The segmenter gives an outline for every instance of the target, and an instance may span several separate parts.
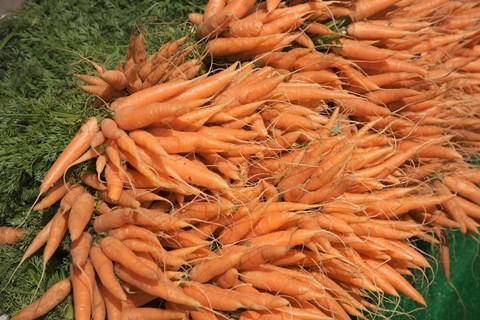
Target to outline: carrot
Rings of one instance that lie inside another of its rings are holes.
[[[116,90],[111,87],[112,86],[106,85],[87,85],[85,86],[80,86],[80,89],[90,94],[95,96],[101,100],[105,102],[110,102],[114,100],[123,96],[124,96],[124,92],[122,91]]]
[[[94,76],[79,74],[74,74],[73,76],[78,79],[87,83],[88,85],[93,86],[105,86],[109,85],[102,79]]]
[[[184,313],[180,311],[175,311],[175,310],[146,307],[140,308],[129,308],[122,310],[122,320],[150,320],[148,319],[155,320],[180,320],[187,319]]]
[[[88,258],[91,245],[93,237],[89,232],[83,232],[76,240],[71,243],[70,252],[72,258],[72,262],[74,266],[80,268],[84,265]]]
[[[222,255],[212,259],[204,261],[201,263],[194,266],[189,272],[189,278],[194,281],[201,283],[205,283],[217,276],[221,275],[238,264],[244,252],[237,252],[235,253]]]
[[[281,258],[285,256],[290,249],[287,247],[281,246],[263,245],[258,246],[249,248],[241,258],[239,263],[237,267],[240,270],[245,270],[252,269],[266,263],[270,263],[272,260],[276,260]]]
[[[237,38],[246,37],[254,37],[260,35],[263,27],[263,21],[256,19],[256,14],[252,14],[240,20],[233,21],[230,23],[228,31],[226,31],[228,37],[239,37]]]
[[[397,59],[391,57],[381,61],[367,61],[357,62],[356,64],[364,70],[369,71],[374,71],[380,73],[407,72],[419,75],[425,75],[429,72],[422,66],[414,63],[410,61],[406,61]]]
[[[226,3],[226,1],[224,0],[209,0],[204,9],[204,13],[203,14],[205,19],[207,19],[211,16],[219,12],[225,7]]]
[[[163,119],[174,116],[180,116],[192,110],[201,106],[206,103],[206,99],[198,99],[200,100],[182,101],[170,101],[161,103],[152,103],[147,105],[137,106],[127,106],[118,110],[115,114],[115,120],[119,127],[125,130],[132,130],[142,128],[154,123],[160,123]]]
[[[480,195],[479,188],[473,183],[467,180],[464,180],[455,176],[448,176],[444,178],[444,183],[450,190],[467,199],[473,202],[473,203],[480,204]]]
[[[290,13],[286,13],[278,18],[270,22],[263,24],[260,35],[270,35],[284,33],[293,30],[297,29],[300,24],[301,24],[303,20],[299,14],[294,12]]]
[[[231,268],[225,272],[221,275],[216,278],[215,283],[220,287],[226,289],[232,288],[238,281],[238,270],[235,268]]]
[[[231,13],[235,18],[236,19],[240,19],[244,17],[252,8],[254,5],[256,1],[254,0],[230,0],[232,1],[228,1],[224,8],[223,7],[222,12],[224,12]]]
[[[168,252],[162,248],[160,244],[156,245],[141,239],[126,239],[121,242],[133,252],[142,253],[149,253],[153,257],[157,264],[161,264],[168,267],[178,268],[187,263],[185,260],[179,257],[169,254],[170,251]]]
[[[115,200],[109,197],[107,189],[102,191],[99,191],[99,195],[102,200],[109,204],[131,208],[136,209],[140,207],[140,202],[135,199],[134,195],[128,192],[128,190],[123,190],[120,196],[117,200]]]
[[[370,22],[356,22],[347,26],[347,31],[349,35],[359,40],[369,40],[390,39],[401,38],[406,36],[412,34],[412,32],[394,28],[387,26],[375,25]]]
[[[364,259],[364,261],[385,278],[398,290],[406,295],[413,300],[417,302],[426,306],[426,302],[418,291],[404,278],[394,269],[386,263],[378,261],[371,259]]]
[[[94,282],[94,283],[92,295],[92,319],[95,320],[105,320],[106,318],[106,310],[105,301],[103,295],[100,290],[98,286],[97,281]]]
[[[443,35],[435,37],[430,37],[426,40],[419,43],[411,48],[410,48],[409,52],[414,53],[412,54],[431,51],[435,48],[442,46],[447,46],[445,45],[466,39],[472,36],[475,32],[464,32],[462,33],[456,33],[448,35]]]
[[[100,291],[104,297],[105,305],[107,313],[107,318],[110,320],[122,320],[122,305],[121,301],[116,298],[110,291],[105,289],[105,287],[101,286],[100,287]]]
[[[101,129],[102,134],[103,133],[104,137],[108,139],[115,140],[119,138],[121,134],[119,129],[118,126],[117,122],[112,119],[108,118],[104,118],[106,119],[103,119],[100,125]]]
[[[213,75],[210,75],[191,84],[189,87],[179,94],[172,98],[172,101],[185,101],[201,99],[205,99],[212,96],[223,88],[238,72],[236,69],[239,63],[234,63],[227,68]]]
[[[185,181],[192,184],[209,188],[215,190],[229,191],[229,186],[225,180],[215,173],[210,171],[207,169],[196,164],[192,161],[180,156],[173,156],[172,154],[171,159],[164,159],[164,164],[177,172],[180,177]]]
[[[140,261],[138,257],[119,240],[111,236],[107,236],[101,240],[101,248],[104,254],[111,260],[117,262],[123,266],[124,266],[139,276],[142,277],[153,280],[156,280],[160,277],[156,271],[145,265]]]
[[[305,186],[308,191],[312,191],[320,188],[327,184],[330,181],[340,172],[345,168],[346,163],[350,158],[354,150],[354,146],[350,145],[345,147],[338,152],[322,161],[313,172]]]
[[[75,314],[75,319],[84,320],[88,320],[91,318],[92,308],[92,296],[94,284],[94,280],[95,274],[91,262],[87,260],[87,262],[81,269],[72,265],[71,266],[70,271],[73,293],[74,310]]]
[[[307,84],[286,83],[282,83],[275,88],[270,96],[280,100],[293,101],[316,100],[324,100],[347,99],[351,99],[356,97],[344,91],[339,91],[329,90],[321,87],[317,85]]]
[[[77,240],[81,235],[86,226],[90,220],[94,210],[94,200],[91,194],[86,192],[78,196],[72,206],[68,219],[68,229],[70,233],[70,237],[72,241]]]
[[[198,311],[190,311],[189,314],[192,319],[193,320],[218,320],[219,318],[212,312],[206,309],[201,309]]]
[[[100,74],[100,78],[110,85],[113,89],[118,90],[122,90],[126,89],[127,85],[127,80],[124,73],[120,71],[116,70],[108,70],[103,73]]]
[[[123,240],[131,238],[136,238],[144,240],[152,244],[160,246],[160,243],[156,235],[151,231],[145,228],[133,225],[125,225],[127,226],[120,227],[109,231],[108,235],[116,238],[120,240]]]
[[[370,102],[375,103],[380,105],[387,104],[398,101],[406,97],[410,97],[418,94],[418,91],[406,88],[400,88],[398,89],[383,89],[371,92],[365,94],[366,97]]]
[[[229,90],[223,92],[214,99],[214,103],[219,104],[226,103],[230,107],[238,106],[242,104],[246,104],[255,102],[265,98],[269,96],[269,95],[280,83],[284,81],[285,77],[284,75],[280,75],[276,76],[273,76],[269,78],[258,79],[257,81],[239,86],[239,85],[229,89]]]
[[[361,20],[372,16],[394,5],[401,0],[360,0],[355,2],[354,7],[354,20]]]
[[[267,0],[266,3],[267,11],[270,12],[274,11],[280,4],[281,2],[281,0]]]
[[[183,293],[182,289],[176,286],[167,279],[165,279],[163,274],[159,278],[159,280],[154,281],[144,278],[140,278],[135,274],[119,265],[115,265],[114,267],[116,275],[122,280],[127,283],[130,284],[143,291],[154,296],[159,297],[167,301],[169,301],[190,307],[195,309],[201,306],[199,302]],[[158,268],[156,272],[162,273]]]
[[[199,39],[206,40],[219,37],[217,36],[227,29],[227,28],[230,23],[234,18],[233,14],[222,10],[212,15],[205,19],[198,25],[197,30],[196,38]]]
[[[175,209],[172,213],[176,217],[189,220],[196,219],[204,221],[207,221],[217,217],[219,215],[228,215],[228,212],[235,208],[234,203],[222,197],[218,197],[215,202],[193,201],[186,204]]]
[[[7,227],[0,227],[0,245],[3,244],[10,244],[8,245],[14,244],[23,237],[25,231],[23,228]]]
[[[118,201],[121,196],[123,188],[123,182],[122,175],[116,166],[109,161],[108,161],[105,168],[105,178],[107,187],[108,195],[110,199]]]
[[[244,53],[242,52],[253,50],[265,41],[269,39],[272,36],[259,36],[255,37],[251,37],[229,38],[217,38],[210,41],[209,42],[206,49],[208,53],[215,57],[220,57],[227,56],[235,54]]]
[[[184,293],[194,299],[200,303],[204,306],[210,309],[224,311],[233,311],[241,308],[245,308],[246,306],[238,300],[238,293],[236,293],[232,290],[220,288],[211,284],[205,284],[197,283],[193,281],[189,281],[184,284],[183,289]]]
[[[66,185],[63,181],[57,181],[54,185],[47,193],[44,198],[33,207],[33,210],[37,211],[38,210],[42,210],[48,208],[54,204],[58,201],[63,198],[63,197],[67,192],[69,186],[68,182]]]
[[[90,247],[89,256],[94,267],[97,275],[104,289],[110,292],[114,297],[120,301],[126,300],[126,295],[117,279],[116,280],[115,275],[113,269],[113,264],[111,260],[107,257],[99,247],[94,245]]]
[[[293,297],[302,296],[311,299],[320,298],[323,296],[309,285],[301,281],[282,273],[275,271],[258,268],[253,270],[245,270],[240,273],[240,279],[247,283],[251,283],[255,288],[288,295]]]
[[[453,195],[446,195],[430,195],[408,196],[400,199],[382,200],[366,204],[366,207],[364,211],[368,216],[374,216],[379,215],[387,218],[398,217],[406,213],[411,210],[421,208],[427,207],[433,205],[437,205],[445,202],[453,198]]]
[[[68,296],[71,290],[71,283],[69,279],[63,279],[58,282],[48,289],[41,297],[31,304],[23,309],[18,313],[14,315],[11,319],[14,320],[26,320],[35,319],[44,315],[54,308]]]
[[[248,292],[238,292],[233,290],[221,288],[211,284],[203,284],[193,281],[189,281],[184,284],[183,291],[188,295],[200,302],[204,306],[211,309],[223,311],[233,311],[242,308],[246,308],[254,310],[260,310],[271,309],[283,306],[288,305],[288,301],[285,299],[278,296],[274,296],[267,293]]]
[[[224,142],[196,132],[185,132],[161,128],[154,128],[147,131],[157,137],[157,142],[166,152],[171,154],[180,153],[198,152],[203,153],[212,153],[230,151],[238,147],[234,144]]]
[[[452,196],[452,199],[448,200],[441,204],[447,214],[451,219],[455,221],[460,225],[460,229],[462,233],[466,233],[467,231],[466,219],[467,215],[457,200],[458,198],[451,193],[449,188],[442,183],[442,182],[438,180],[433,182],[433,186],[439,193]]]
[[[43,266],[45,271],[46,265],[57,249],[59,247],[64,235],[67,230],[68,226],[68,220],[69,212],[61,212],[55,215],[52,219],[52,224],[50,228],[49,236],[44,249],[43,258]]]
[[[98,175],[94,172],[89,170],[82,174],[80,178],[81,178],[82,182],[86,184],[88,186],[96,190],[102,191],[107,190],[107,187],[98,179]]]
[[[179,93],[187,88],[192,85],[192,81],[175,80],[165,83],[159,84],[132,94],[126,97],[121,102],[116,105],[114,111],[117,111],[124,107],[133,105],[138,106],[142,106],[150,104],[150,103],[166,101],[168,99]]]
[[[99,130],[97,121],[95,117],[91,117],[88,121],[84,123],[75,136],[63,151],[49,170],[44,178],[40,187],[40,194],[44,193],[59,179],[60,179],[65,172],[66,168],[87,150],[93,137]]]

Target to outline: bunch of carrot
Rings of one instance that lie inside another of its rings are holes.
[[[423,305],[423,296],[403,277],[412,275],[411,270],[431,267],[411,241],[418,238],[442,247],[442,262],[448,273],[448,248],[443,240],[447,227],[478,234],[480,195],[480,172],[464,161],[478,146],[476,109],[478,105],[478,20],[465,18],[478,15],[479,6],[466,1],[438,1],[418,2],[404,0],[321,2],[317,1],[263,2],[210,0],[203,14],[192,14],[189,19],[197,25],[197,37],[208,42],[206,53],[237,62],[226,68],[195,77],[199,69],[185,77],[167,76],[166,65],[179,71],[191,49],[179,49],[185,38],[168,43],[147,60],[142,35],[132,39],[125,64],[118,64],[124,86],[114,88],[114,82],[101,75],[111,71],[98,70],[104,86],[118,91],[113,95],[94,94],[111,103],[112,119],[89,118],[49,170],[40,188],[42,199],[33,208],[40,211],[60,202],[58,212],[29,245],[20,264],[44,246],[44,269],[66,234],[71,238],[71,280],[64,280],[47,291],[46,295],[12,319],[30,319],[43,315],[73,291],[75,319],[285,319],[348,319],[352,316],[364,318],[381,311],[381,296],[403,294]],[[318,37],[336,34],[324,25],[325,21],[345,16],[352,20],[333,51],[323,52],[314,48]],[[91,165],[75,180],[62,179],[69,168],[85,161]],[[461,37],[453,32],[451,23],[463,28]],[[438,19],[447,11],[453,19]],[[414,37],[414,32],[425,34],[423,38]]]
[[[148,56],[145,46],[145,39],[144,34],[140,32],[137,36],[134,32],[130,40],[126,57],[124,62],[120,61],[114,70],[109,70],[102,66],[93,62],[92,63],[99,77],[90,75],[76,74],[74,76],[88,85],[79,86],[82,90],[99,98],[95,105],[99,105],[106,102],[111,102],[127,94],[131,94],[158,84],[170,81],[179,80],[188,80],[194,78],[198,73],[202,65],[202,58],[195,58],[189,59],[191,55],[196,55],[196,49],[194,45],[184,45],[186,36],[178,40],[166,43],[153,54]]]

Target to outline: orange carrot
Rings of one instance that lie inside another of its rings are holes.
[[[126,89],[127,85],[127,80],[124,73],[120,71],[116,70],[108,70],[103,73],[100,74],[100,78],[110,85],[113,89],[118,90],[122,90]]]
[[[108,118],[104,118],[106,119],[103,119],[100,126],[101,126],[101,131],[103,134],[105,138],[109,139],[114,140],[120,137],[121,134],[117,124],[115,120]]]
[[[228,38],[217,38],[210,41],[209,42],[206,49],[212,56],[217,57],[227,56],[235,54],[244,53],[242,52],[253,50],[265,41],[269,39],[272,36],[259,36],[255,37]]]
[[[165,300],[184,305],[195,309],[201,306],[199,302],[185,294],[182,289],[176,286],[162,274],[159,278],[159,280],[154,281],[144,278],[140,278],[135,274],[119,265],[115,265],[114,269],[117,276],[126,283],[130,284],[143,291],[154,296],[159,297]],[[156,272],[163,273],[158,268]]]
[[[433,182],[433,186],[439,194],[443,194],[452,196],[452,199],[448,200],[441,204],[447,214],[451,219],[455,221],[460,225],[460,229],[462,233],[466,233],[467,231],[466,219],[467,215],[457,200],[458,198],[451,193],[449,188],[442,183],[442,182],[438,180]]]
[[[2,227],[4,226],[0,227],[0,245],[3,244],[10,244],[8,245],[14,244],[23,237],[25,231],[23,228],[7,227]]]
[[[100,78],[94,76],[79,74],[74,74],[73,76],[78,79],[87,83],[88,85],[93,86],[106,86],[109,84]]]
[[[240,279],[247,283],[251,283],[255,288],[270,291],[276,293],[280,293],[294,297],[299,296],[308,297],[308,299],[313,299],[322,297],[323,296],[308,284],[282,273],[275,271],[258,268],[251,270],[245,270],[240,273]]]
[[[239,263],[242,256],[243,256],[244,252],[237,252],[235,253],[222,255],[212,259],[206,260],[201,263],[194,266],[189,272],[189,278],[194,281],[201,283],[207,282],[213,278],[220,275],[224,273],[228,270],[232,268]]]
[[[88,258],[91,245],[93,237],[89,232],[83,232],[81,236],[71,243],[70,252],[72,258],[72,262],[74,266],[80,268],[84,265]]]
[[[182,320],[187,319],[184,313],[180,311],[177,311],[168,309],[164,309],[149,307],[144,307],[140,308],[127,308],[122,311],[122,320]]]
[[[92,319],[95,320],[105,320],[106,318],[106,310],[105,301],[103,295],[100,290],[98,286],[97,281],[94,282],[94,283],[92,295]]]
[[[188,295],[197,300],[204,306],[215,310],[228,311],[233,311],[242,308],[246,308],[254,310],[260,310],[271,309],[283,306],[288,305],[288,301],[284,298],[266,293],[248,292],[240,292],[228,289],[223,289],[211,284],[203,284],[193,281],[189,281],[184,284],[183,291]]]
[[[107,290],[102,286],[100,286],[100,291],[102,294],[104,298],[107,314],[107,318],[110,320],[122,320],[122,304],[120,300],[119,300]]]
[[[114,201],[118,201],[121,196],[123,188],[123,182],[122,175],[116,166],[109,161],[108,161],[105,168],[105,177],[108,193],[108,197]]]
[[[94,207],[94,201],[93,197],[90,193],[86,192],[78,196],[72,206],[68,219],[68,228],[70,233],[70,237],[73,242],[78,239],[87,225],[93,213]]]
[[[86,122],[82,126],[75,136],[63,151],[49,170],[44,178],[40,187],[40,192],[41,194],[47,191],[53,183],[60,179],[65,172],[66,168],[87,150],[93,137],[99,130],[98,124],[96,118],[92,117]]]
[[[126,300],[126,294],[118,281],[115,277],[112,261],[107,257],[99,247],[94,245],[90,249],[89,256],[102,285],[104,289],[110,292],[110,294],[120,301]]]
[[[452,191],[465,198],[473,202],[473,203],[480,204],[480,189],[473,183],[467,180],[464,180],[455,176],[448,176],[444,178],[445,185]]]
[[[142,128],[154,123],[160,123],[163,119],[174,116],[177,117],[201,106],[207,102],[204,98],[199,100],[181,101],[179,100],[175,101],[161,102],[138,106],[139,105],[127,106],[122,108],[115,112],[115,121],[119,127],[125,130],[132,130]]]
[[[54,308],[68,296],[71,290],[71,283],[69,279],[63,279],[58,282],[51,287],[44,293],[42,297],[23,309],[18,313],[14,315],[11,319],[14,320],[26,320],[35,319],[44,315]]]
[[[355,7],[354,12],[354,20],[361,20],[372,16],[386,9],[400,1],[401,0],[360,0],[355,2],[354,7]]]
[[[388,39],[401,38],[411,34],[411,32],[387,26],[375,25],[370,22],[356,22],[347,26],[347,31],[349,35],[359,40],[371,40]]]
[[[198,25],[197,29],[197,33],[196,35],[197,39],[208,40],[208,39],[217,38],[219,34],[226,30],[230,23],[234,18],[233,14],[222,10],[212,15],[205,19]]]
[[[192,81],[186,81],[176,80],[170,82],[159,84],[132,94],[124,99],[116,105],[114,111],[117,111],[123,107],[135,105],[141,106],[156,102],[162,102],[186,89],[188,87],[192,85]]]
[[[207,19],[211,16],[219,12],[225,7],[226,3],[226,1],[224,0],[209,0],[204,9],[204,13],[203,14],[205,19]]]
[[[100,191],[107,190],[107,188],[98,178],[98,177],[97,173],[92,171],[88,170],[81,175],[81,179],[83,183],[92,188]]]
[[[123,96],[124,96],[124,92],[122,91],[116,90],[111,87],[112,86],[106,85],[89,85],[85,86],[82,86],[79,88],[86,92],[99,98],[101,101],[106,102],[110,102],[114,100]]]
[[[145,228],[133,225],[125,225],[127,226],[120,227],[109,231],[109,236],[112,236],[120,240],[123,240],[131,238],[135,238],[142,239],[154,245],[160,246],[160,243],[156,235],[151,231]]]
[[[111,236],[107,236],[101,240],[101,248],[104,254],[111,260],[117,262],[123,266],[124,266],[139,276],[148,279],[157,280],[159,277],[158,273],[142,263],[136,255],[129,249],[119,240]]]
[[[418,291],[404,278],[394,269],[386,263],[380,261],[376,261],[371,259],[364,259],[364,261],[385,278],[398,290],[406,295],[413,300],[417,302],[426,306],[426,302]]]
[[[45,269],[47,263],[53,255],[59,246],[68,227],[68,220],[69,212],[60,212],[60,214],[56,214],[52,220],[52,224],[50,228],[50,232],[44,249],[43,258],[43,265]]]
[[[185,90],[173,98],[172,101],[186,101],[200,99],[204,99],[210,97],[222,89],[239,71],[234,69],[236,69],[239,63],[234,63],[227,68],[213,75],[211,75],[192,84]]]
[[[84,320],[88,320],[91,318],[92,306],[92,296],[94,284],[94,271],[91,262],[87,260],[87,262],[81,269],[72,265],[71,264],[70,272],[73,292],[73,296],[75,319]]]
[[[63,181],[59,181],[54,184],[54,185],[47,193],[44,198],[33,207],[33,210],[42,210],[48,208],[61,199],[67,192],[69,186],[68,182],[66,185]]]

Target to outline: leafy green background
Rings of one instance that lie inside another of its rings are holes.
[[[124,58],[130,33],[136,28],[145,29],[147,50],[154,51],[164,42],[184,35],[191,27],[185,23],[188,13],[201,11],[207,1],[190,0],[174,1],[145,0],[141,1],[113,0],[109,1],[91,0],[50,0],[46,1],[26,1],[22,9],[11,13],[0,22],[0,225],[19,225],[34,200],[44,174],[84,120],[91,115],[105,116],[105,110],[88,108],[93,99],[78,89],[72,75],[76,73],[94,74],[89,60],[101,63],[111,69]],[[421,285],[421,292],[426,292],[429,308],[411,313],[419,306],[405,299],[398,305],[387,305],[388,309],[395,308],[397,312],[386,316],[404,320],[407,316],[396,315],[403,312],[416,319],[476,319],[480,309],[480,266],[478,256],[478,238],[473,240],[457,233],[450,236],[452,263],[452,282],[447,284],[436,266],[425,275],[417,273],[415,282]],[[6,284],[24,250],[37,231],[42,228],[54,213],[52,209],[30,215],[26,223],[28,234],[22,242],[15,246],[0,246],[0,313],[14,313],[27,303],[38,297],[41,292],[68,274],[68,239],[63,244],[58,253],[49,263],[38,293],[34,294],[42,272],[41,252],[35,255],[20,267],[10,283]],[[72,319],[73,315],[70,297],[44,319]]]

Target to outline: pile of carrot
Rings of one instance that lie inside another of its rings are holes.
[[[397,298],[402,294],[424,306],[426,302],[419,291],[406,278],[415,269],[430,268],[429,260],[412,244],[416,238],[440,246],[447,278],[449,272],[448,247],[444,239],[448,228],[478,234],[480,215],[480,171],[466,161],[479,150],[478,121],[480,60],[479,5],[468,1],[359,0],[355,1],[276,1],[210,0],[203,13],[190,14],[198,41],[206,44],[202,56],[232,63],[199,76],[201,58],[187,60],[194,47],[184,45],[186,38],[171,41],[147,58],[142,32],[132,37],[126,58],[114,71],[95,64],[99,77],[76,75],[89,85],[81,88],[107,102],[112,116],[99,121],[94,117],[87,120],[44,177],[35,211],[55,206],[59,209],[26,249],[20,264],[43,247],[43,269],[66,236],[70,238],[71,267],[69,280],[63,280],[11,319],[34,319],[50,311],[72,291],[76,319],[334,319],[367,318],[381,313],[384,294]],[[65,179],[68,169],[83,162],[89,164],[78,178]],[[342,30],[329,27],[336,18],[350,21]]]

